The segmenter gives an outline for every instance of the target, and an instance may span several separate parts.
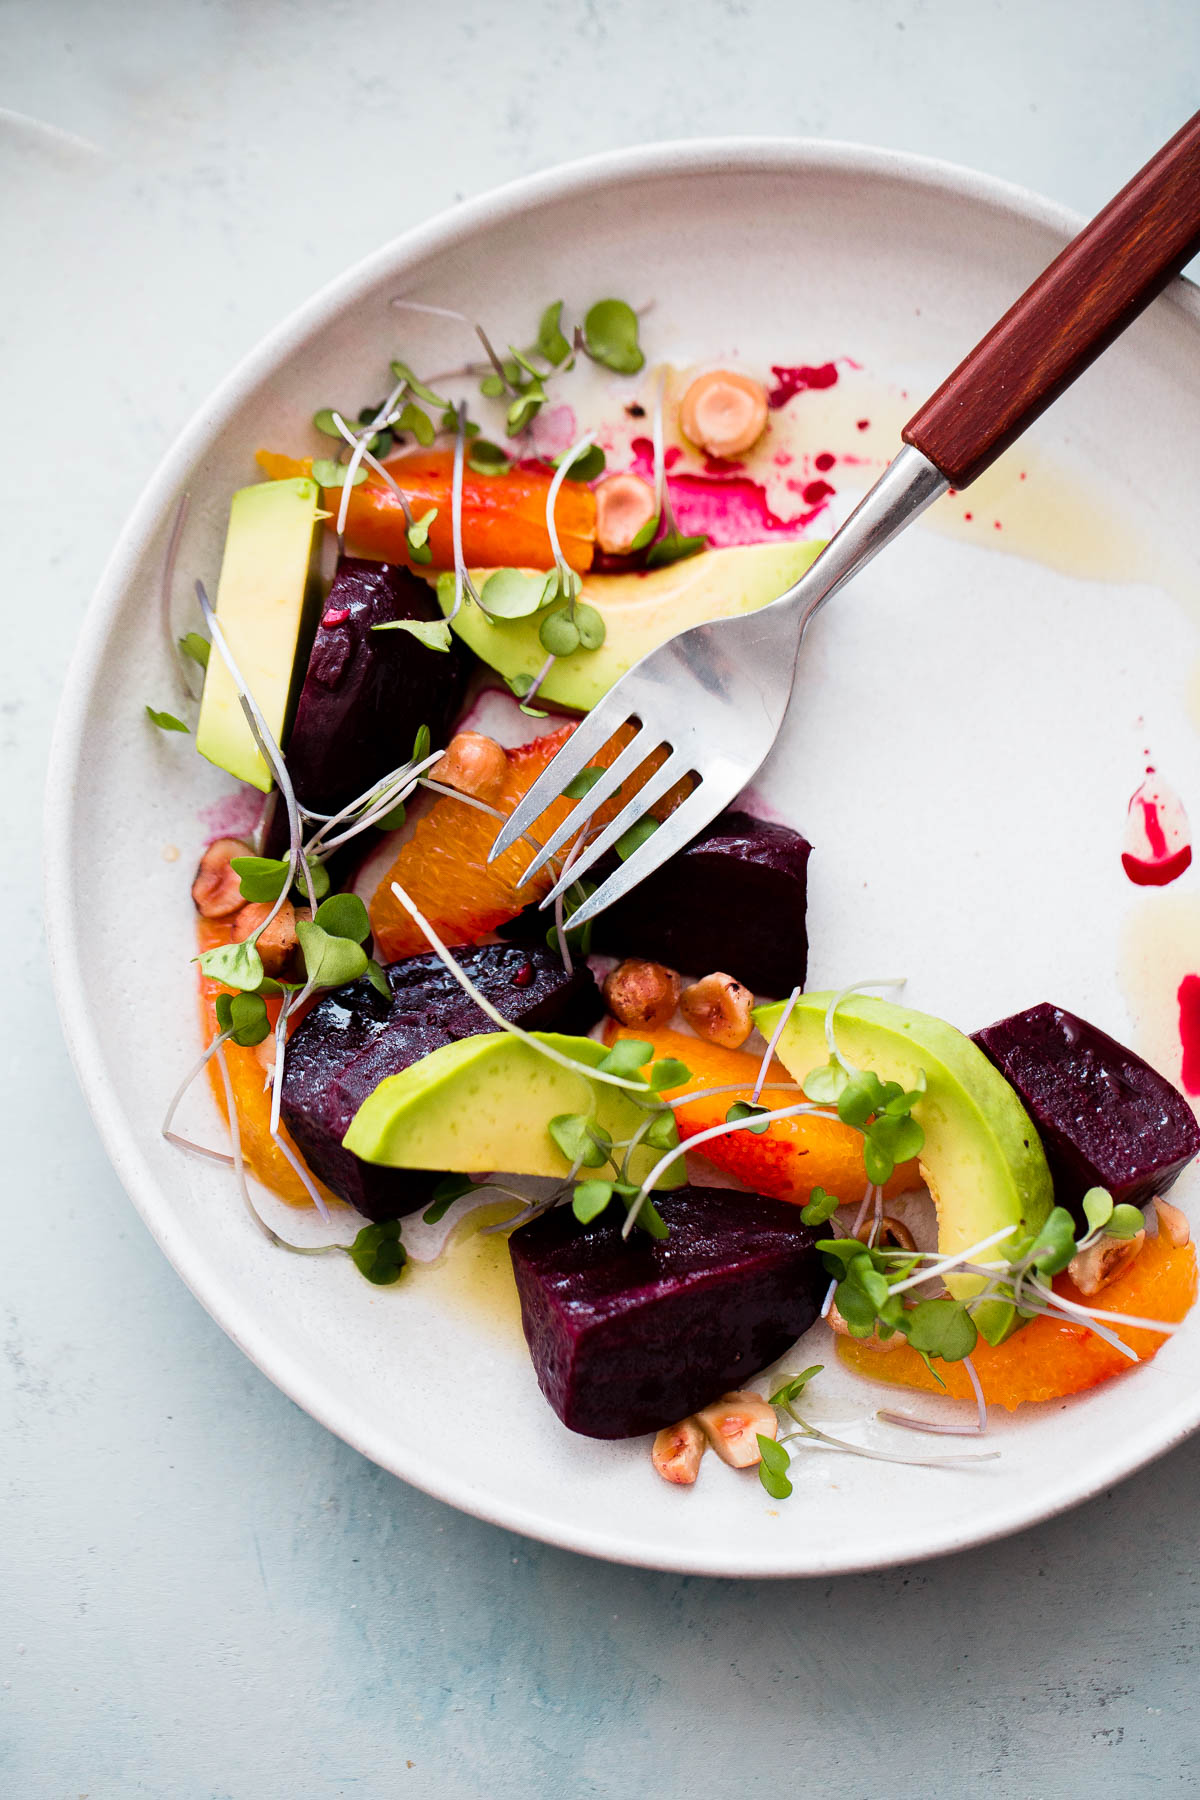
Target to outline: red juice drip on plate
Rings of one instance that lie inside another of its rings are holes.
[[[771,369],[776,385],[768,391],[767,400],[769,408],[776,410],[787,404],[797,394],[804,391],[826,389],[835,385],[838,379],[837,364],[829,362],[822,365],[814,366],[803,365],[791,367],[772,365]]]
[[[1190,974],[1184,978],[1178,990],[1179,1028],[1182,1050],[1181,1082],[1185,1092],[1191,1095],[1200,1095],[1200,975]]]
[[[1189,821],[1182,802],[1170,787],[1149,768],[1145,780],[1129,800],[1122,863],[1128,878],[1139,886],[1164,886],[1182,875],[1192,861]]]

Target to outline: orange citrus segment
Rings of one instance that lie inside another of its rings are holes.
[[[243,1047],[229,1041],[224,1049],[238,1121],[243,1155],[248,1171],[291,1206],[312,1206],[306,1188],[270,1134],[271,1095],[266,1085],[267,1068],[253,1047]],[[218,1029],[214,1007],[219,993],[233,991],[200,973],[201,1016],[207,1044]],[[231,939],[232,932],[228,921],[197,919],[197,942],[201,953]],[[228,1120],[225,1090],[217,1057],[213,1057],[208,1066],[212,1088],[222,1115]],[[280,1003],[278,999],[266,999],[269,1016],[274,1026]],[[281,1133],[295,1155],[300,1156],[289,1134],[281,1125]],[[336,1197],[319,1182],[315,1183],[327,1200],[336,1202]]]
[[[554,878],[548,869],[522,887],[519,880],[534,853],[528,842],[519,842],[489,866],[486,858],[500,825],[493,815],[457,798],[441,797],[421,819],[375,891],[368,910],[379,956],[385,963],[429,950],[423,934],[391,892],[392,881],[400,883],[450,947],[476,943],[547,892]],[[508,774],[495,806],[507,816],[575,728],[570,725],[507,752]],[[618,797],[596,812],[595,824],[607,823],[664,758],[660,753],[623,784]],[[575,803],[559,799],[544,812],[530,834],[542,843]],[[630,739],[632,728],[625,726],[592,761],[606,767]],[[670,807],[672,796],[652,809],[660,818]]]
[[[1070,1323],[1037,1316],[995,1349],[981,1338],[971,1357],[987,1401],[1013,1411],[1024,1403],[1054,1399],[1080,1392],[1135,1366],[1080,1321]],[[1130,1269],[1089,1302],[1064,1275],[1055,1279],[1055,1291],[1067,1299],[1146,1318],[1176,1323],[1188,1313],[1197,1293],[1197,1265],[1193,1246],[1174,1247],[1162,1233],[1148,1240]],[[943,1391],[916,1352],[904,1345],[891,1350],[873,1350],[860,1341],[838,1338],[840,1360],[859,1373],[883,1382],[969,1399],[974,1397],[962,1364],[937,1362],[936,1366],[946,1385]],[[1114,1327],[1119,1337],[1144,1360],[1153,1357],[1165,1341],[1164,1335],[1141,1329]]]
[[[831,1118],[809,1114],[774,1123],[761,1136],[745,1129],[708,1142],[696,1153],[759,1193],[805,1205],[818,1184],[848,1203],[860,1200],[866,1187],[861,1134]],[[761,1059],[756,1055],[724,1048],[670,1029],[646,1032],[613,1024],[610,1037],[631,1037],[654,1043],[654,1059],[677,1058],[692,1071],[692,1080],[667,1095],[674,1100],[680,1094],[737,1083],[740,1090],[693,1101],[675,1109],[681,1137],[687,1139],[724,1121],[731,1105],[750,1098]],[[915,1161],[899,1166],[883,1191],[889,1197],[922,1185]],[[759,1100],[774,1110],[804,1101],[799,1091],[766,1087]],[[769,1074],[773,1080],[786,1083],[791,1079],[782,1064],[775,1061]]]

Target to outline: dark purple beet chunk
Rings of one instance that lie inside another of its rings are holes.
[[[400,620],[437,621],[443,616],[428,585],[404,567],[345,557],[341,558],[315,636],[287,749],[288,767],[299,801],[316,812],[335,812],[407,759],[420,725],[428,725],[434,749],[443,741],[461,702],[470,660],[457,638],[448,653],[431,650],[405,631],[373,631],[375,625]]]
[[[311,1169],[334,1191],[368,1217],[377,1220],[397,1217],[423,1204],[439,1178],[434,1172],[381,1167],[366,1163],[343,1148],[342,1140],[357,1109],[379,1083],[445,1043],[496,1028],[431,953],[393,963],[385,969],[392,1000],[386,1001],[365,977],[325,996],[296,1029],[287,1045],[281,1115]],[[529,1029],[585,1033],[602,1011],[599,992],[585,966],[568,978],[559,959],[546,949],[490,945],[465,951],[457,958],[472,980],[506,1018]]]
[[[1166,1191],[1200,1149],[1200,1129],[1189,1105],[1169,1082],[1134,1053],[1086,1021],[1061,1008],[1044,1003],[974,1033],[974,1040],[1018,1093],[1039,1131],[1053,1178],[1056,1200],[1082,1217],[1080,1199],[1091,1186],[1108,1188],[1115,1202],[1139,1205]]]
[[[815,1321],[828,1280],[814,1246],[817,1234],[800,1223],[798,1208],[781,1201],[725,1189],[686,1187],[654,1197],[670,1235],[658,1241],[637,1230],[627,1242],[619,1236],[623,1213],[614,1205],[589,1225],[579,1224],[568,1206],[552,1210],[512,1233],[510,1246],[524,1329],[541,1390],[565,1426],[583,1435],[609,1439],[637,1435],[674,1423],[747,1380],[777,1359]]]
[[[730,974],[757,994],[780,997],[806,980],[808,943],[806,929],[807,865],[812,846],[797,831],[730,810],[719,816],[700,836],[595,920],[593,947],[610,954],[644,956],[698,977],[716,970]]]

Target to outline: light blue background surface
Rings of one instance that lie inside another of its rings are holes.
[[[41,769],[66,655],[112,539],[160,453],[215,380],[279,317],[351,260],[459,197],[572,155],[651,138],[731,131],[839,136],[934,153],[1018,180],[1084,210],[1101,204],[1198,103],[1200,19],[1194,0],[913,0],[767,4],[694,0],[414,4],[22,0],[0,12],[0,280],[10,534],[6,536],[2,721],[6,777],[5,1136],[8,1160],[0,1273],[0,1794],[13,1800],[292,1800],[727,1795],[754,1790],[868,1799],[986,1792],[998,1800],[1186,1794],[1200,1786],[1196,1723],[1200,1441],[1076,1513],[1007,1543],[934,1564],[830,1582],[748,1585],[629,1572],[543,1548],[452,1513],[366,1464],[277,1394],[202,1313],[152,1245],[106,1165],[62,1049],[40,952],[37,847]]]

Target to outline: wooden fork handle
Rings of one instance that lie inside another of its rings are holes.
[[[1147,164],[1043,272],[909,421],[902,435],[960,489],[972,482],[1094,361],[1200,249],[1200,111]]]

